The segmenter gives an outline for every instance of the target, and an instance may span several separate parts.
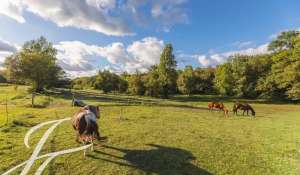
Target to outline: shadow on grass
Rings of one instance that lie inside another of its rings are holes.
[[[154,173],[160,175],[171,175],[169,174],[176,175],[213,175],[209,172],[192,164],[190,161],[192,161],[196,159],[191,152],[181,149],[152,144],[148,144],[154,149],[146,150],[131,150],[122,148],[118,148],[111,146],[104,146],[105,148],[114,150],[119,151],[125,155],[122,157],[116,156],[111,154],[100,151],[95,150],[96,155],[89,155],[90,158],[102,160],[113,163],[123,166],[127,166],[141,170],[149,174]],[[124,161],[129,162],[124,164]],[[104,158],[108,156],[110,158]]]

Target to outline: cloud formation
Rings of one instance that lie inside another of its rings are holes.
[[[72,27],[99,32],[108,35],[118,36],[133,35],[132,29],[130,29],[129,25],[141,22],[140,18],[143,16],[148,20],[152,20],[161,23],[157,26],[162,26],[166,29],[169,30],[173,24],[187,22],[187,15],[181,6],[188,0],[155,0],[151,1],[141,0],[130,0],[126,1],[118,0],[55,0],[48,1],[36,0],[0,0],[0,14],[10,17],[20,23],[26,22],[23,16],[24,11],[29,12],[41,17],[46,20],[52,21],[60,27]],[[146,5],[150,6],[150,9],[144,8]],[[145,11],[145,9],[151,10],[149,12]]]
[[[12,54],[17,51],[18,47],[18,46],[12,44],[6,41],[0,39],[0,70],[3,66],[3,64],[6,57]]]
[[[59,43],[53,46],[58,50],[58,62],[67,73],[74,77],[82,75],[86,72],[85,75],[89,75],[94,74],[100,69],[104,69],[109,70],[113,72],[120,73],[125,71],[131,73],[135,72],[136,70],[144,72],[151,66],[159,62],[160,55],[164,46],[164,42],[163,41],[153,37],[148,37],[141,40],[134,42],[126,47],[123,43],[117,42],[103,47],[95,45],[89,45],[79,41],[64,41]],[[100,66],[101,62],[103,65],[106,61],[110,64],[105,66]]]
[[[214,53],[207,55],[193,55],[193,57],[197,59],[201,67],[213,67],[219,64],[226,62],[226,61],[230,56],[239,55],[247,55],[252,56],[256,55],[265,54],[269,53],[268,48],[268,44],[264,44],[256,47],[243,49],[244,50],[230,51],[222,53]]]

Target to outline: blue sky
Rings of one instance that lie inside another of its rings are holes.
[[[158,63],[160,53],[165,43],[172,43],[177,60],[180,68],[190,64],[196,67],[202,67],[213,66],[223,63],[230,55],[238,53],[247,54],[267,53],[266,46],[279,32],[287,30],[300,29],[300,0],[294,0],[159,0],[148,1],[144,0],[54,0],[47,2],[40,0],[1,0],[0,5],[0,63],[8,55],[15,52],[25,41],[44,36],[59,50],[58,59],[59,64],[72,76],[92,75],[99,69],[108,69],[115,72],[134,72],[135,70],[146,71],[149,66]]]

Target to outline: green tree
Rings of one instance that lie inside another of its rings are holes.
[[[6,83],[7,81],[5,77],[2,73],[1,71],[0,74],[0,83]]]
[[[233,89],[234,87],[234,81],[231,66],[231,64],[227,62],[228,63],[221,64],[223,65],[218,65],[216,69],[215,78],[214,83],[215,81],[215,86],[219,93],[225,95],[234,95]]]
[[[288,32],[283,32],[274,40],[269,44],[268,49],[272,51],[281,51],[285,49],[293,49],[295,44],[295,40],[299,35],[300,34],[299,31],[286,31]]]
[[[195,92],[196,85],[195,87],[196,79],[196,77],[193,70],[192,66],[186,66],[186,67],[182,73],[178,75],[177,84],[178,88],[181,93],[190,95],[194,92]]]
[[[123,86],[124,81],[123,83],[122,79],[119,76],[107,70],[103,70],[105,71],[99,71],[98,75],[96,77],[94,84],[94,88],[97,89],[103,90],[104,93],[113,92],[111,91],[119,92],[122,85]]]
[[[143,80],[143,76],[139,72],[136,72],[136,74],[130,75],[129,79],[128,77],[128,92],[133,95],[144,95],[145,91],[145,86]]]
[[[176,86],[177,74],[175,69],[176,69],[177,64],[175,58],[175,57],[173,54],[173,48],[171,44],[167,44],[164,49],[161,55],[160,60],[160,64],[158,65],[158,69],[160,85],[162,90],[162,94],[161,94],[163,98],[168,98],[169,94],[177,92],[176,91]]]
[[[58,67],[56,56],[57,52],[55,48],[53,47],[52,43],[48,42],[44,37],[40,37],[39,39],[26,42],[19,53],[12,57],[8,57],[6,61],[6,71],[10,73],[9,77],[15,76],[19,80],[23,80],[27,83],[31,84],[34,91],[38,92],[43,91],[44,87],[50,87],[54,86],[55,82],[59,80],[65,74],[59,66]]]
[[[194,70],[194,74],[196,79],[195,82],[196,80],[194,87],[195,85],[195,93],[210,93],[214,92],[214,87],[215,69],[213,68],[197,68]]]
[[[145,76],[145,82],[144,80],[145,88],[145,95],[156,97],[159,97],[161,95],[162,91],[159,80],[159,74],[157,66],[152,66],[149,71]]]

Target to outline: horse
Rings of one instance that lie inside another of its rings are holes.
[[[100,111],[99,106],[86,105],[86,106],[82,108],[73,116],[72,121],[72,125],[73,127],[77,132],[76,140],[79,141],[79,140],[84,144],[86,144],[91,143],[92,145],[91,149],[93,152],[93,141],[94,139],[101,140],[102,138],[99,133],[98,128],[99,128],[96,120],[100,118]],[[84,157],[85,155],[85,150],[84,152]]]
[[[227,116],[228,116],[229,110],[225,107],[223,103],[215,102],[210,102],[208,105],[209,111],[211,111],[215,108],[220,110],[218,111],[224,111],[224,115]]]
[[[221,112],[224,108],[224,104],[223,103],[215,102],[210,102],[208,105],[209,110],[211,111],[215,108],[220,110]]]
[[[239,108],[241,110],[243,110],[243,115],[244,115],[246,111],[248,117],[249,114],[248,113],[250,109],[252,116],[255,116],[255,112],[251,105],[250,105],[247,103],[245,103],[243,104],[238,102],[234,104],[233,109],[234,114],[236,114],[237,116]]]
[[[223,108],[224,114],[227,118],[228,116],[229,110],[225,107]]]
[[[87,106],[86,105],[83,101],[73,98],[72,101],[72,106],[83,107]]]

